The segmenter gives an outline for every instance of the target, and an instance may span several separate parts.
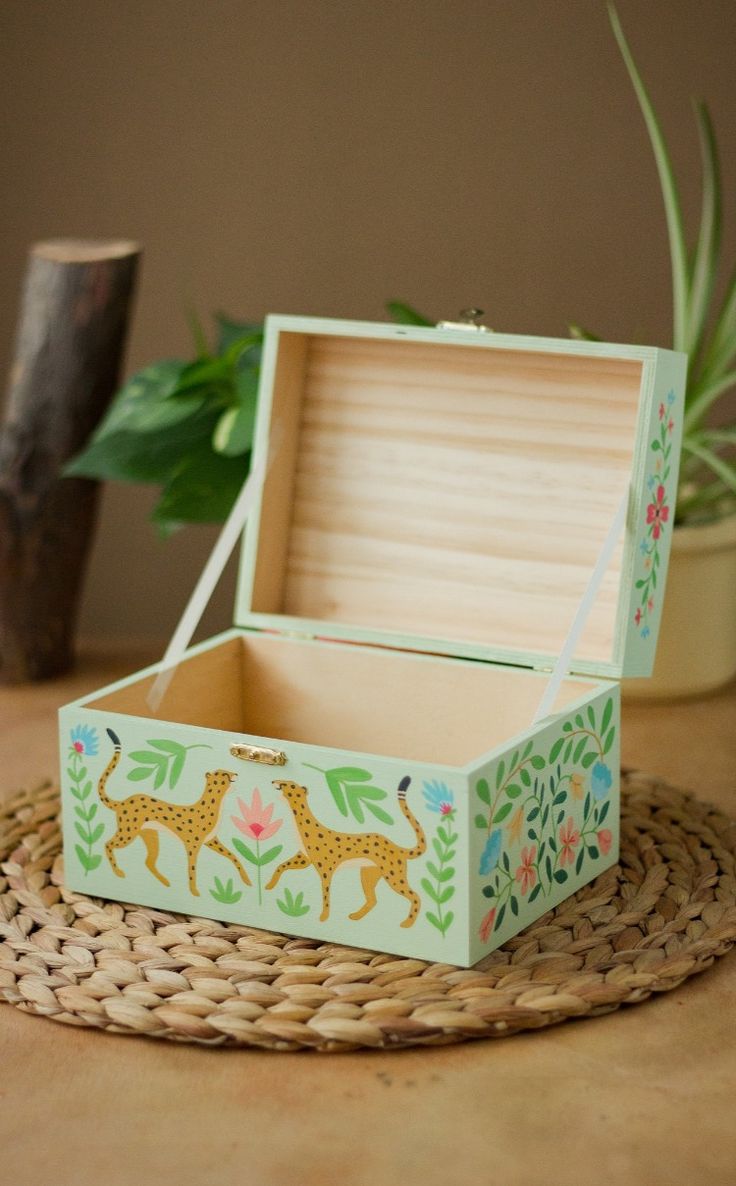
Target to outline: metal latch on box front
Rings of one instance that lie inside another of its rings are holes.
[[[478,318],[483,316],[484,311],[477,308],[469,308],[461,310],[458,321],[444,321],[438,322],[436,327],[442,329],[459,329],[467,331],[483,333],[493,332],[489,327],[478,322]]]
[[[242,760],[247,760],[267,764],[283,766],[287,761],[286,755],[282,751],[240,743],[233,743],[230,747],[231,755]]]

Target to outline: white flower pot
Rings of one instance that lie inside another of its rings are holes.
[[[728,683],[736,674],[736,514],[710,524],[676,528],[673,535],[669,570],[654,672],[651,678],[623,681],[623,694],[626,699],[663,699],[703,694]]]

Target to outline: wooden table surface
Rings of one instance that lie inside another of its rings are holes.
[[[200,1049],[65,1027],[0,1005],[0,1181],[10,1186],[167,1183],[252,1186],[447,1186],[448,1182],[529,1186],[701,1186],[732,1186],[736,1179],[736,1127],[733,1116],[736,1075],[736,953],[673,992],[607,1016],[506,1039],[431,1049],[334,1055]],[[736,688],[704,700],[672,704],[624,706],[623,761],[691,788],[736,816]],[[75,675],[32,688],[0,689],[0,795],[56,774],[56,708],[156,658],[150,648],[98,645],[83,652]]]

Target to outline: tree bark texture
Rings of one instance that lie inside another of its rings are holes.
[[[64,464],[82,448],[104,413],[118,383],[140,248],[131,242],[61,241],[37,244],[30,251],[4,422],[0,431],[0,681],[14,683],[53,677],[71,668],[79,602],[96,516],[99,484],[91,480],[62,477]]]

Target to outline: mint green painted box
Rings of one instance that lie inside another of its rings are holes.
[[[65,878],[72,890],[397,954],[470,966],[617,861],[619,837],[620,678],[651,673],[664,592],[676,486],[685,375],[685,356],[650,348],[501,335],[452,324],[433,329],[271,316],[264,345],[255,456],[264,476],[244,539],[234,628],[188,651],[155,711],[148,700],[160,664],[60,709]],[[609,535],[614,545],[553,704],[539,716],[539,704]],[[627,511],[621,532],[612,528],[623,497]]]

